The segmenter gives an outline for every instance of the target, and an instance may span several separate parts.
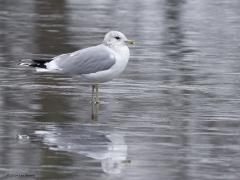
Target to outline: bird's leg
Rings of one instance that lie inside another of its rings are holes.
[[[91,103],[95,103],[95,87],[96,89],[95,85],[92,85],[92,94]]]
[[[98,91],[99,93],[98,88],[98,84],[95,85],[96,87],[95,86],[96,90],[96,104],[99,104],[100,103],[99,96]]]
[[[93,104],[99,104],[100,103],[98,93],[98,84],[93,84],[92,87],[92,99],[91,100]]]

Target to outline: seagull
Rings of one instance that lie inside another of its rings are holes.
[[[134,40],[129,40],[124,34],[118,31],[111,31],[106,34],[102,43],[98,45],[79,50],[71,53],[63,54],[57,56],[50,59],[25,59],[20,65],[28,66],[36,68],[36,72],[41,72],[60,73],[70,75],[72,76],[79,75],[84,79],[84,81],[92,84],[92,102],[97,104],[100,103],[98,93],[98,84],[106,82],[111,80],[117,77],[123,72],[127,65],[130,55],[128,45],[134,44]]]

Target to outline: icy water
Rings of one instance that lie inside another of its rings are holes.
[[[46,180],[50,179],[75,180],[118,180],[238,180],[240,176],[240,82],[240,0],[150,0],[136,1],[92,0],[88,1],[74,0],[10,0],[1,2],[0,9],[0,179],[13,180],[29,179]],[[117,80],[100,85],[101,105],[97,107],[90,104],[91,90],[89,85],[82,84],[80,79],[58,75],[40,74],[30,69],[18,66],[19,59],[52,56],[76,50],[101,43],[104,34],[112,29],[121,31],[138,43],[131,47],[131,59],[125,72]]]

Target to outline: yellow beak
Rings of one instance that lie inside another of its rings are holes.
[[[135,41],[131,40],[126,40],[125,42],[129,44],[134,45],[135,43]]]

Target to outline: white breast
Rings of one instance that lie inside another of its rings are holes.
[[[116,52],[116,62],[112,67],[111,69],[115,71],[115,73],[118,72],[119,74],[123,72],[126,67],[126,66],[128,62],[130,53],[129,52],[129,48],[126,46],[123,46],[119,47],[113,50]]]

